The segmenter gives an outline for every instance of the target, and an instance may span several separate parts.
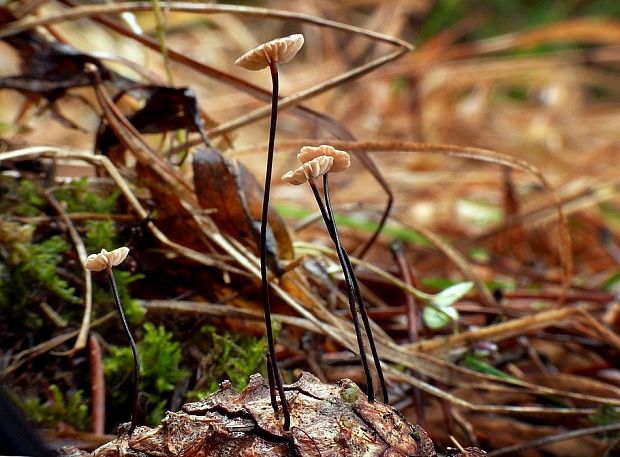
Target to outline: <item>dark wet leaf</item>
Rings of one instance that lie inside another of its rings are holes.
[[[55,104],[58,99],[64,96],[69,89],[80,87],[90,86],[92,82],[89,76],[84,70],[87,64],[95,65],[98,69],[102,80],[110,81],[118,88],[125,88],[136,83],[128,79],[106,69],[99,59],[87,53],[81,52],[71,46],[50,40],[33,31],[27,31],[5,37],[1,39],[16,50],[21,59],[20,65],[22,73],[18,75],[7,76],[0,78],[0,89],[10,89],[15,90],[29,97],[43,97],[47,102],[47,106],[55,117],[64,124],[73,128],[78,128],[74,123],[60,114]],[[7,8],[0,8],[0,25],[8,23],[16,19]]]
[[[117,100],[126,93],[134,97],[146,99],[145,105],[139,110],[127,116],[128,121],[141,133],[145,134],[160,133],[182,129],[200,134],[204,142],[208,143],[195,94],[192,89],[183,87],[179,88],[160,86],[139,86],[122,92],[114,98]],[[107,124],[101,124],[96,142],[96,150],[107,156],[111,149],[121,147],[121,142]]]

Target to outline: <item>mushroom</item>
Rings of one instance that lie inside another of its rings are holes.
[[[279,93],[278,62],[284,63],[289,61],[295,56],[302,46],[304,41],[303,35],[295,34],[290,36],[276,39],[263,44],[247,52],[234,63],[249,70],[258,70],[269,67],[272,79],[272,107],[263,200],[260,237],[260,258],[261,280],[268,349],[267,365],[272,407],[276,413],[278,408],[275,392],[277,388],[280,399],[284,421],[283,427],[287,432],[290,428],[290,415],[282,381],[277,362],[272,326],[266,263],[267,251],[267,228],[271,181],[276,130]]]
[[[300,185],[305,183],[308,179],[305,173],[304,167],[300,166],[294,170],[288,172],[283,175],[281,179],[286,182],[293,185]]]
[[[293,185],[300,185],[312,178],[320,177],[331,170],[334,162],[334,158],[327,156],[319,156],[309,161],[302,164],[303,165],[293,170],[288,172],[281,177],[282,180]]]
[[[283,175],[282,179],[290,184],[299,185],[308,181],[317,202],[329,234],[335,246],[347,286],[347,296],[356,334],[361,362],[366,377],[368,397],[371,402],[375,399],[374,387],[367,360],[362,331],[359,321],[358,310],[361,317],[378,375],[384,400],[387,404],[388,400],[387,388],[371,328],[359,286],[349,257],[340,240],[336,223],[330,199],[328,175],[330,171],[338,172],[347,169],[350,165],[350,157],[348,152],[337,150],[327,144],[316,147],[304,146],[297,157],[302,164],[302,166]],[[323,183],[324,203],[316,185],[315,178],[323,176]]]
[[[285,63],[293,59],[304,44],[304,38],[302,34],[294,34],[289,36],[275,39],[260,45],[247,52],[236,60],[235,64],[249,70],[255,71],[260,70],[269,66],[275,62]]]
[[[117,266],[125,260],[129,252],[129,248],[125,247],[121,247],[109,252],[104,249],[103,248],[99,254],[92,254],[88,256],[85,262],[85,268],[91,271],[100,271],[109,267]]]
[[[329,172],[334,162],[334,158],[327,156],[319,156],[312,160],[303,164],[304,173],[308,179],[314,179],[318,177],[322,176]]]
[[[130,436],[136,427],[139,410],[139,400],[138,400],[140,380],[140,362],[136,344],[128,325],[122,306],[117,285],[112,268],[123,262],[129,253],[129,248],[125,247],[121,247],[108,252],[103,248],[99,254],[92,254],[88,256],[84,264],[85,268],[91,271],[99,271],[106,270],[107,272],[113,294],[116,307],[125,332],[129,341],[133,356],[134,368],[133,366],[134,374],[133,407],[131,415],[131,424],[128,432]]]
[[[322,145],[317,147],[305,146],[301,148],[301,152],[297,156],[298,160],[303,164],[321,156],[333,157],[333,164],[330,170],[332,172],[341,172],[347,169],[350,165],[350,156],[347,152],[336,149],[328,145]]]

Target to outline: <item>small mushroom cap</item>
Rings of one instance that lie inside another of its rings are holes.
[[[84,265],[86,269],[93,271],[100,271],[110,267],[116,266],[123,262],[129,253],[129,248],[125,247],[121,247],[109,252],[104,249],[103,248],[99,254],[92,254],[87,257]]]
[[[285,63],[291,60],[298,53],[304,42],[304,37],[300,34],[294,34],[289,36],[275,39],[260,45],[252,49],[244,54],[235,61],[235,64],[249,70],[260,70],[270,65],[271,62],[278,62]]]
[[[303,164],[308,162],[320,156],[328,156],[333,158],[333,164],[330,170],[332,172],[342,172],[350,166],[350,156],[347,152],[336,149],[328,145],[322,145],[317,147],[305,146],[301,148],[301,152],[297,156],[298,160]]]
[[[332,166],[334,161],[333,157],[322,155],[303,164],[304,173],[308,179],[315,178],[319,177],[329,172]]]
[[[306,182],[307,178],[305,174],[303,166],[301,166],[293,170],[288,172],[283,175],[281,179],[286,182],[293,185],[300,185]]]

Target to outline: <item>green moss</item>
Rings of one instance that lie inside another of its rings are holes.
[[[36,216],[41,214],[42,208],[46,205],[46,201],[44,197],[43,198],[40,191],[34,181],[24,179],[19,181],[16,191],[17,197],[18,199],[17,204],[14,209],[14,214],[21,216]]]
[[[60,388],[53,383],[49,388],[50,398],[45,400],[38,398],[31,397],[19,402],[21,407],[29,418],[35,423],[43,427],[52,428],[56,428],[60,422],[67,423],[77,430],[85,431],[90,429],[90,421],[89,410],[87,400],[83,399],[83,392],[80,390],[70,393],[63,394]]]
[[[85,224],[86,233],[84,239],[87,251],[90,253],[95,253],[99,252],[103,249],[111,250],[114,247],[119,245],[117,238],[117,232],[115,224],[113,220],[87,220]]]
[[[188,376],[189,372],[181,368],[181,347],[179,343],[173,340],[173,335],[162,326],[157,327],[151,323],[145,323],[143,327],[145,332],[143,339],[137,344],[141,361],[141,382],[140,389],[147,398],[147,422],[151,425],[156,425],[161,419],[177,382]],[[131,387],[120,387],[130,381],[133,364],[131,349],[127,347],[117,347],[113,346],[110,351],[110,355],[104,359],[104,371],[109,388],[108,389],[113,401],[126,406],[129,411],[131,399],[130,395]]]
[[[56,191],[55,195],[58,200],[65,203],[69,212],[83,212],[106,213],[113,213],[121,191],[116,190],[108,195],[102,195],[88,190],[89,182],[88,178],[82,178],[68,184],[64,187]]]
[[[615,423],[620,422],[620,408],[608,404],[604,404],[596,410],[594,414],[589,417],[592,423],[596,425],[606,425]]]
[[[208,325],[202,328],[200,334],[201,345],[205,347],[205,352],[207,356],[205,372],[199,390],[192,392],[191,396],[199,399],[203,398],[217,390],[220,382],[229,379],[238,392],[246,387],[251,375],[258,372],[265,372],[265,360],[266,338],[254,338],[243,335],[232,334],[228,332],[219,332],[215,327]]]
[[[44,302],[63,301],[69,303],[81,303],[82,299],[75,296],[75,290],[59,273],[60,267],[64,260],[64,256],[69,250],[69,246],[63,238],[56,235],[38,242],[33,242],[34,226],[3,221],[0,224],[0,243],[5,251],[0,260],[0,311],[6,316],[14,319],[29,328],[35,329],[39,327],[40,321],[33,312],[33,304]]]

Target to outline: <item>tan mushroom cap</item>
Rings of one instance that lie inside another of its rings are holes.
[[[84,265],[86,269],[93,271],[100,271],[110,267],[116,266],[123,262],[129,253],[129,248],[125,247],[121,247],[109,252],[104,249],[103,248],[99,254],[92,254],[87,257]]]
[[[286,182],[293,185],[300,185],[306,182],[307,178],[305,174],[303,166],[297,168],[286,173],[282,175],[281,179]]]
[[[328,145],[323,145],[315,147],[309,146],[301,147],[301,151],[297,156],[298,160],[303,164],[308,162],[320,156],[328,156],[333,158],[333,164],[330,170],[332,172],[342,172],[350,166],[350,156],[347,152],[336,149]]]
[[[300,185],[304,183],[309,179],[319,177],[330,171],[335,160],[331,156],[322,155],[307,162],[294,170],[288,172],[282,176],[282,180],[293,185]]]
[[[334,161],[333,157],[321,155],[303,164],[303,168],[306,176],[308,179],[312,178],[316,178],[321,176],[329,172],[333,165]]]
[[[249,70],[259,70],[268,67],[271,62],[276,62],[285,63],[293,59],[304,43],[304,37],[300,34],[294,34],[289,36],[275,39],[260,45],[252,49],[244,54],[235,61],[235,64]]]

